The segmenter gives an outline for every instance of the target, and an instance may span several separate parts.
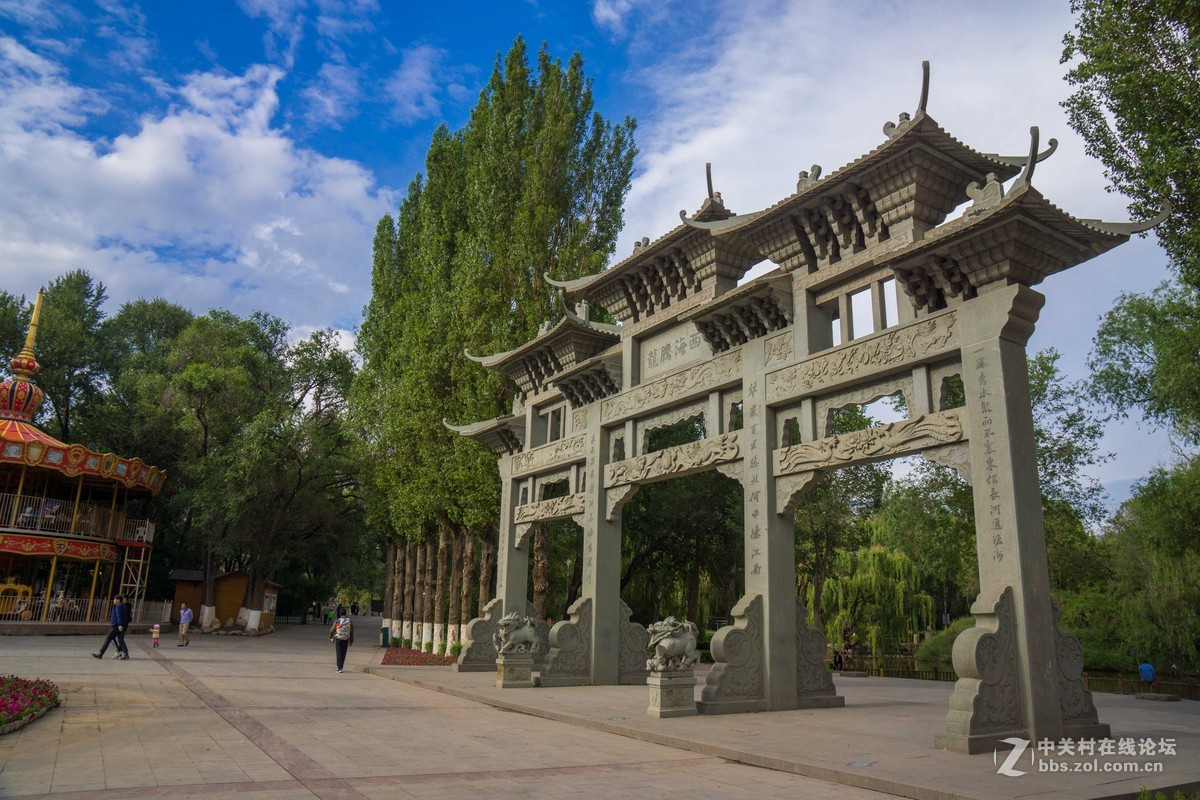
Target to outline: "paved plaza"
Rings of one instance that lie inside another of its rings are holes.
[[[145,635],[133,638],[130,662],[91,659],[100,636],[0,636],[0,672],[49,678],[60,685],[64,704],[30,726],[0,738],[0,796],[104,799],[182,797],[376,799],[426,797],[623,798],[785,797],[789,798],[980,797],[1133,797],[1142,784],[1157,787],[1200,781],[1200,704],[1153,703],[1097,694],[1102,719],[1112,722],[1114,737],[1153,734],[1177,739],[1178,756],[1164,759],[1164,775],[998,776],[990,755],[969,757],[932,750],[932,736],[943,720],[950,684],[841,677],[837,688],[847,699],[847,708],[663,720],[645,716],[647,688],[622,686],[496,691],[488,673],[455,673],[443,668],[379,668],[382,650],[375,646],[378,620],[362,618],[345,674],[337,675],[323,625],[287,626],[275,635],[253,638],[196,635],[189,648],[177,648],[169,635],[156,652]]]

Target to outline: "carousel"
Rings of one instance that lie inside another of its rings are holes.
[[[166,473],[135,458],[126,458],[59,441],[32,424],[45,395],[32,381],[39,368],[34,351],[42,297],[39,292],[24,347],[10,363],[13,378],[0,383],[0,621],[87,622],[107,620],[107,599],[117,592],[129,596],[137,620],[144,597],[155,525],[145,518],[145,505],[160,491]]]

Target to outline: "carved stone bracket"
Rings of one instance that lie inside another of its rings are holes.
[[[968,484],[972,483],[970,460],[970,446],[968,442],[955,443],[922,451],[922,455],[928,460],[954,469]]]
[[[720,629],[712,639],[710,650],[715,664],[707,675],[698,708],[701,714],[736,713],[767,710],[763,673],[765,658],[763,636],[763,600],[759,593],[744,596],[733,609],[734,624]]]
[[[801,363],[778,370],[767,375],[767,400],[774,404],[866,377],[874,373],[936,356],[957,346],[957,312],[952,311],[938,316],[912,323],[902,328],[870,336],[860,342],[839,347],[828,353],[815,356]]]
[[[744,485],[744,460],[725,463],[717,466],[716,471]]]
[[[958,744],[949,748],[979,753],[1007,735],[1023,735],[1026,726],[1019,705],[1019,684],[1015,635],[1016,622],[1012,587],[1002,584],[991,584],[984,587],[972,608],[977,624],[960,634],[953,645],[953,663],[958,677],[947,717],[947,735],[939,738],[939,745],[946,739],[958,740]]]
[[[740,431],[735,431],[723,435],[664,449],[611,464],[605,467],[605,487],[613,487],[625,484],[649,482],[686,475],[741,458]]]
[[[494,598],[483,607],[483,617],[473,619],[468,623],[464,644],[454,668],[459,672],[493,672],[496,668],[497,651],[494,642],[499,629],[498,624],[502,609],[502,598]]]
[[[827,638],[820,628],[807,624],[807,610],[803,602],[796,599],[797,667],[796,685],[798,708],[827,707],[844,707],[844,698],[837,696],[832,677],[825,662]]]
[[[606,521],[610,522],[614,522],[619,514],[624,504],[638,491],[639,484],[626,484],[606,491]]]
[[[1055,641],[1058,666],[1058,685],[1064,728],[1099,725],[1098,715],[1089,690],[1082,679],[1084,664],[1083,650],[1077,637],[1061,628],[1058,623],[1060,612],[1058,605],[1052,601]],[[1086,734],[1090,736],[1107,736],[1106,732],[1093,732]],[[1102,725],[1103,730],[1107,731],[1108,725]]]
[[[800,499],[818,484],[823,475],[818,469],[785,476],[776,479],[776,513],[782,516],[787,516],[793,514]]]
[[[620,643],[618,683],[624,685],[644,685],[649,674],[646,665],[645,655],[649,639],[649,635],[645,626],[631,621],[632,611],[622,599],[620,603]]]
[[[513,477],[523,476],[550,467],[561,466],[571,462],[583,460],[586,456],[586,436],[578,436],[561,440],[512,456]]]
[[[591,681],[589,657],[592,627],[592,598],[582,596],[573,603],[569,610],[569,619],[557,622],[550,630],[549,642],[550,652],[543,662],[541,673],[541,685],[546,686],[566,686],[589,685]]]
[[[843,435],[837,435],[777,450],[774,456],[775,475],[780,476],[817,469],[835,468],[901,456],[939,445],[961,441],[964,437],[959,409],[929,414],[873,427]]]
[[[659,406],[690,399],[694,395],[703,394],[739,377],[741,372],[741,351],[739,350],[714,358],[710,361],[637,387],[615,397],[603,400],[601,404],[601,419],[604,424],[609,424]]]

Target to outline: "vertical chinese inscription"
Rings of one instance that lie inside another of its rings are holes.
[[[988,375],[988,360],[982,347],[974,353],[977,379],[974,389],[979,403],[980,424],[984,473],[982,489],[985,493],[987,506],[986,527],[989,534],[992,548],[992,560],[998,563],[1004,560],[1005,531],[1002,512],[1003,502],[996,460],[996,437],[994,426],[992,402],[994,398],[989,386]]]
[[[758,508],[761,491],[759,436],[761,421],[758,411],[759,384],[757,380],[750,383],[746,388],[746,420],[748,424],[750,442],[748,468],[746,472],[750,491],[750,534],[751,544],[748,548],[750,552],[750,573],[756,576],[762,573],[762,552],[759,544],[762,534]]]

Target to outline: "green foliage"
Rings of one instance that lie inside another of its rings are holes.
[[[916,660],[923,664],[932,664],[942,667],[952,668],[953,664],[952,654],[954,642],[960,633],[975,626],[975,616],[958,617],[945,628],[933,634],[920,645],[915,654]]]
[[[917,585],[917,569],[904,553],[878,543],[877,537],[875,542],[854,552],[843,550],[837,551],[822,601],[827,639],[833,643],[864,644],[875,654],[896,653],[902,642],[910,641],[913,635],[932,624],[934,605],[931,597],[913,588]],[[866,526],[876,533],[879,524],[870,521]]]
[[[38,359],[42,366],[36,380],[47,396],[47,402],[43,407],[46,427],[51,434],[67,442],[75,441],[73,425],[78,411],[96,400],[111,359],[101,336],[102,306],[107,297],[106,288],[83,270],[73,270],[51,281],[45,289],[36,346]]]
[[[1088,153],[1102,161],[1113,188],[1132,199],[1131,211],[1140,218],[1153,216],[1165,199],[1175,207],[1171,218],[1156,230],[1158,238],[1179,270],[1184,281],[1194,287],[1200,286],[1200,137],[1200,27],[1200,16],[1191,0],[1072,0],[1071,7],[1076,16],[1076,29],[1064,38],[1063,62],[1072,65],[1066,77],[1076,91],[1065,103],[1070,124],[1085,140]]]
[[[432,641],[428,641],[423,643],[423,651],[426,653],[433,653],[433,645]]]
[[[450,645],[448,656],[457,659],[461,653],[464,646],[462,642],[456,641]]]
[[[413,645],[413,640],[410,638],[406,638],[402,640],[402,647],[406,649],[412,649]]]
[[[1176,282],[1162,284],[1150,295],[1122,295],[1104,318],[1094,340],[1089,365],[1093,373],[1091,386],[1092,396],[1125,414],[1134,409],[1140,410],[1152,422],[1165,426],[1187,444],[1200,446],[1200,360],[1196,355],[1200,350],[1200,292],[1194,287]]]
[[[1186,794],[1179,789],[1169,796],[1163,792],[1152,792],[1148,789],[1142,788],[1138,795],[1138,800],[1200,800],[1200,791],[1190,794]]]

